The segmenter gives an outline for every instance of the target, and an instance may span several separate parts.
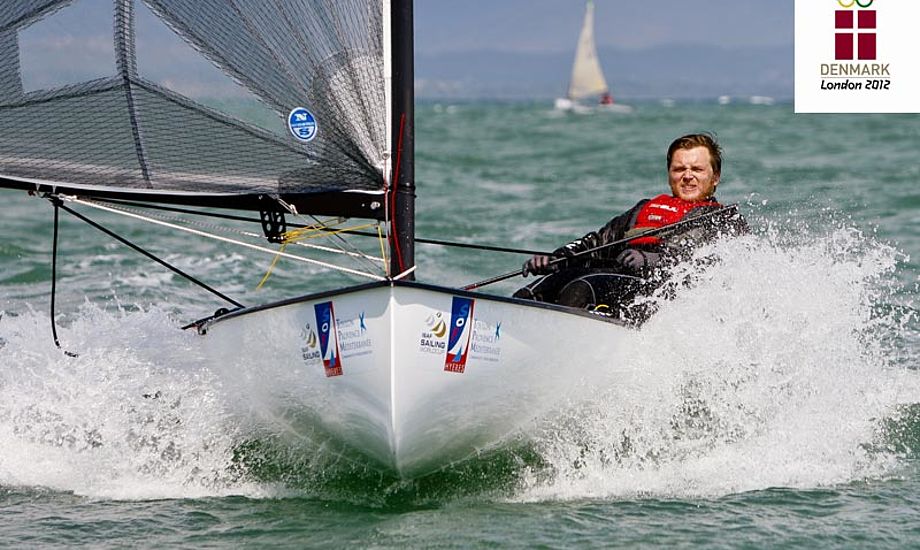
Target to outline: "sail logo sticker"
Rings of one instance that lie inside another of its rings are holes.
[[[473,326],[473,311],[476,300],[469,298],[453,297],[451,319],[449,327],[448,347],[444,371],[463,373],[464,371],[469,351],[469,347]]]
[[[301,354],[303,362],[308,365],[319,362],[321,358],[321,353],[318,347],[319,340],[311,324],[307,323],[301,330],[300,336],[303,343],[301,347]]]
[[[491,322],[480,319],[475,319],[473,323],[474,327],[471,338],[472,342],[470,348],[470,352],[477,361],[480,360],[496,363],[500,361],[502,348],[501,341],[501,321]]]
[[[442,312],[438,311],[427,318],[425,322],[425,328],[421,333],[419,340],[419,351],[423,353],[434,354],[442,354],[446,351],[447,347],[445,340],[447,333],[447,326],[443,316]]]
[[[357,318],[351,319],[338,319],[335,326],[338,344],[339,344],[342,358],[349,358],[362,355],[368,355],[373,353],[373,341],[366,325],[365,316],[365,312],[361,311]]]
[[[299,107],[292,110],[288,117],[288,126],[293,136],[300,141],[305,142],[309,142],[315,138],[318,130],[318,124],[313,114],[307,108]]]
[[[333,306],[333,302],[329,302],[319,303],[314,305],[317,326],[319,330],[319,339],[321,356],[327,377],[338,376],[343,374],[337,331]]]

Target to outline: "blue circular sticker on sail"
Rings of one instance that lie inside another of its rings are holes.
[[[288,120],[289,129],[294,137],[303,142],[308,142],[315,138],[318,128],[317,122],[313,114],[307,108],[299,107],[292,110],[289,115]]]

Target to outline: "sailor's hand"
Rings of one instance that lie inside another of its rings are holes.
[[[526,277],[528,274],[541,275],[545,275],[553,272],[557,270],[556,264],[550,264],[555,258],[543,255],[535,255],[523,264],[522,272],[522,276]]]
[[[619,254],[615,260],[619,265],[632,272],[638,272],[656,267],[661,260],[661,254],[651,252],[647,252],[636,249],[626,249]]]

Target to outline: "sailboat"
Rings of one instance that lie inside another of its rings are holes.
[[[598,59],[594,36],[594,4],[592,0],[588,0],[584,19],[575,54],[569,86],[566,97],[555,99],[555,109],[562,111],[570,111],[582,113],[596,112],[629,113],[633,111],[632,107],[619,103],[615,103],[605,78]],[[596,102],[592,105],[584,102],[588,98],[596,98]]]
[[[81,7],[69,0],[6,0],[0,12],[0,185],[47,201],[53,243],[51,303],[53,341],[71,354],[55,330],[54,297],[60,214],[70,214],[225,300],[227,306],[187,324],[209,365],[237,381],[265,407],[242,411],[293,439],[321,434],[352,450],[374,467],[407,478],[422,476],[502,444],[590,380],[609,373],[611,359],[631,329],[617,319],[565,307],[488,294],[475,285],[461,288],[416,281],[415,232],[413,9],[412,0],[273,1],[253,3],[188,0],[113,0],[107,15],[114,63],[111,74],[35,87],[25,63],[31,58],[29,34],[60,12]],[[244,305],[104,226],[95,215],[102,212],[187,235],[189,239],[212,239],[280,259],[333,269],[364,282],[265,304]],[[146,75],[143,61],[176,54],[175,45],[152,39],[143,25],[152,25],[184,45],[183,55],[200,57],[230,85],[252,95],[271,115],[268,122],[256,122],[220,104],[192,97],[199,71],[187,71],[188,86]],[[230,217],[229,212],[240,212],[233,219],[262,229],[251,239],[186,220]],[[381,256],[342,244],[362,232],[340,225],[350,219],[368,223]],[[340,265],[310,257],[314,249],[341,255]],[[296,239],[306,232],[324,239],[322,248]],[[291,252],[299,244],[308,252]]]

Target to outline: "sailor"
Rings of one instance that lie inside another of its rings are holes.
[[[736,210],[724,208],[714,197],[721,176],[721,148],[713,135],[702,133],[685,135],[673,141],[667,151],[668,176],[671,193],[639,201],[633,208],[613,218],[603,227],[561,247],[548,256],[536,254],[523,265],[523,275],[548,275],[515,292],[514,297],[562,304],[574,307],[594,309],[619,309],[617,316],[643,320],[648,314],[630,313],[624,309],[637,294],[650,292],[663,279],[659,275],[669,266],[689,258],[696,247],[721,235],[737,235],[747,231],[747,224]],[[652,230],[679,223],[675,230],[642,236]],[[620,246],[603,246],[617,241],[625,241]]]

